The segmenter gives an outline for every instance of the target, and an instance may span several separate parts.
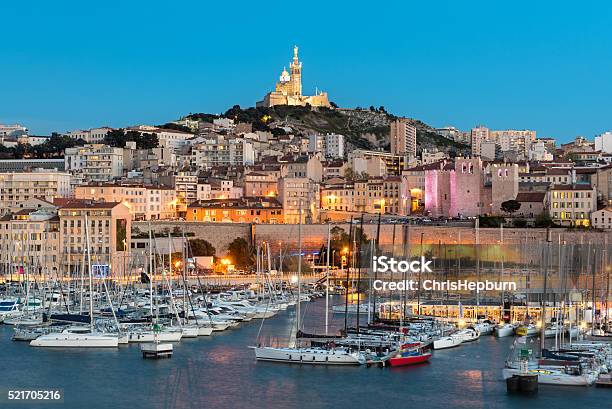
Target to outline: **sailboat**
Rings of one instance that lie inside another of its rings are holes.
[[[301,347],[297,345],[297,336],[294,345],[283,347],[268,347],[259,345],[255,347],[251,347],[255,352],[256,360],[277,362],[284,363],[297,363],[327,365],[361,365],[365,363],[365,356],[359,351],[354,352],[348,348],[340,347],[336,347],[332,341],[327,348],[321,347]],[[298,233],[298,263],[297,286],[296,321],[296,330],[300,332],[300,306],[302,298],[301,289],[301,256],[302,252],[301,241],[302,207],[300,202]]]
[[[88,262],[90,295],[89,298],[89,327],[85,326],[81,327],[71,327],[66,329],[59,333],[51,333],[43,335],[31,341],[29,346],[38,347],[52,347],[89,348],[118,347],[119,342],[119,338],[117,334],[108,334],[96,331],[94,328],[93,309],[93,297],[91,292],[93,285],[91,262],[91,257],[89,245],[89,234],[87,214],[85,214],[85,227],[87,255]],[[81,287],[81,291],[85,290]]]

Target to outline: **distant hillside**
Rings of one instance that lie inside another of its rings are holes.
[[[369,149],[389,149],[389,124],[396,117],[385,111],[384,107],[365,109],[361,108],[351,109],[338,108],[334,109],[320,108],[315,110],[308,107],[294,106],[278,106],[270,108],[248,108],[244,109],[236,105],[220,116],[208,114],[189,114],[188,119],[212,122],[214,118],[222,117],[231,118],[239,122],[245,122],[253,124],[253,130],[271,131],[276,134],[285,133],[281,128],[290,127],[294,133],[305,136],[314,133],[337,133],[345,135],[349,144],[356,148]],[[424,148],[430,150],[434,148],[454,155],[469,150],[468,146],[454,142],[435,133],[433,128],[419,120],[411,120],[417,129],[417,143],[419,150]]]

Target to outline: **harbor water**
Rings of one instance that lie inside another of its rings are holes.
[[[445,408],[491,409],[496,408],[544,408],[548,409],[609,408],[612,396],[609,390],[594,388],[540,386],[539,395],[528,397],[507,395],[501,371],[513,337],[498,339],[492,336],[483,336],[477,341],[449,350],[435,351],[430,363],[418,366],[394,368],[363,367],[332,367],[256,362],[250,345],[255,345],[259,331],[263,343],[286,343],[295,320],[295,309],[291,307],[263,323],[259,320],[241,324],[238,328],[195,339],[185,339],[175,345],[173,358],[164,360],[143,360],[137,343],[106,350],[74,350],[30,347],[27,343],[11,342],[13,330],[8,326],[0,326],[0,353],[4,375],[0,386],[4,395],[0,408],[55,407],[80,409],[113,408],[150,409],[173,408],[335,408]],[[63,402],[8,402],[5,398],[8,389],[62,390]],[[324,332],[324,298],[302,306],[305,331]],[[329,327],[340,328],[344,325],[344,315],[332,315]]]

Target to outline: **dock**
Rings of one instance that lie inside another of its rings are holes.
[[[157,343],[147,343],[141,345],[141,349],[142,355],[144,359],[156,359],[171,358],[173,353],[173,345],[170,343],[165,344]]]

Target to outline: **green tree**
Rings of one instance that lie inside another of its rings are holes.
[[[521,206],[521,203],[515,200],[508,200],[501,203],[501,208],[504,212],[512,214],[519,210]]]
[[[124,129],[116,129],[107,133],[103,143],[111,146],[124,148],[126,146],[126,142],[131,141],[136,142],[137,149],[150,149],[158,147],[158,138],[156,134],[152,133],[144,133],[134,130],[125,131]]]
[[[254,257],[253,250],[246,240],[242,237],[238,237],[232,241],[228,247],[228,252],[227,254],[232,263],[239,269],[247,269],[254,265]]]
[[[215,247],[211,243],[206,240],[202,239],[192,239],[188,241],[191,250],[191,254],[195,257],[202,256],[215,256],[216,252]]]
[[[479,216],[479,226],[485,228],[485,227],[494,228],[500,227],[500,225],[504,222],[504,218],[500,217],[492,216]]]
[[[331,229],[330,243],[330,247],[333,254],[333,264],[339,266],[343,254],[347,256],[348,250],[352,248],[352,244],[356,243],[358,247],[360,242],[362,249],[367,247],[369,240],[367,236],[361,228],[355,225],[353,228],[353,233],[354,237],[351,244],[351,241],[349,235],[346,230],[337,226]]]
[[[354,180],[356,176],[356,174],[353,169],[352,167],[347,167],[344,172],[344,177],[348,180]]]

